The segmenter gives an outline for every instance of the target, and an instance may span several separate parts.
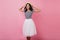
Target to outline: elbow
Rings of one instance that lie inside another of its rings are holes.
[[[38,11],[41,12],[41,10]]]

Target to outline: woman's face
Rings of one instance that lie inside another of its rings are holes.
[[[28,10],[30,7],[28,3],[26,7]]]

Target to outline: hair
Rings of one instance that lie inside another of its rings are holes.
[[[27,10],[26,6],[27,6],[27,4],[29,4],[30,8],[28,9],[31,11],[33,11],[32,5],[29,3],[26,4],[26,5],[24,9],[24,12],[28,11]]]

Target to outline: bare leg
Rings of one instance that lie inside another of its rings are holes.
[[[27,37],[26,36],[27,40],[30,40],[31,38],[32,37]]]

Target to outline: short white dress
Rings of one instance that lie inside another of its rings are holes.
[[[25,12],[25,14],[26,18],[23,25],[23,34],[25,37],[29,36],[33,36],[37,34],[36,27],[36,26],[32,18],[31,19],[33,12],[34,11],[29,11]]]

